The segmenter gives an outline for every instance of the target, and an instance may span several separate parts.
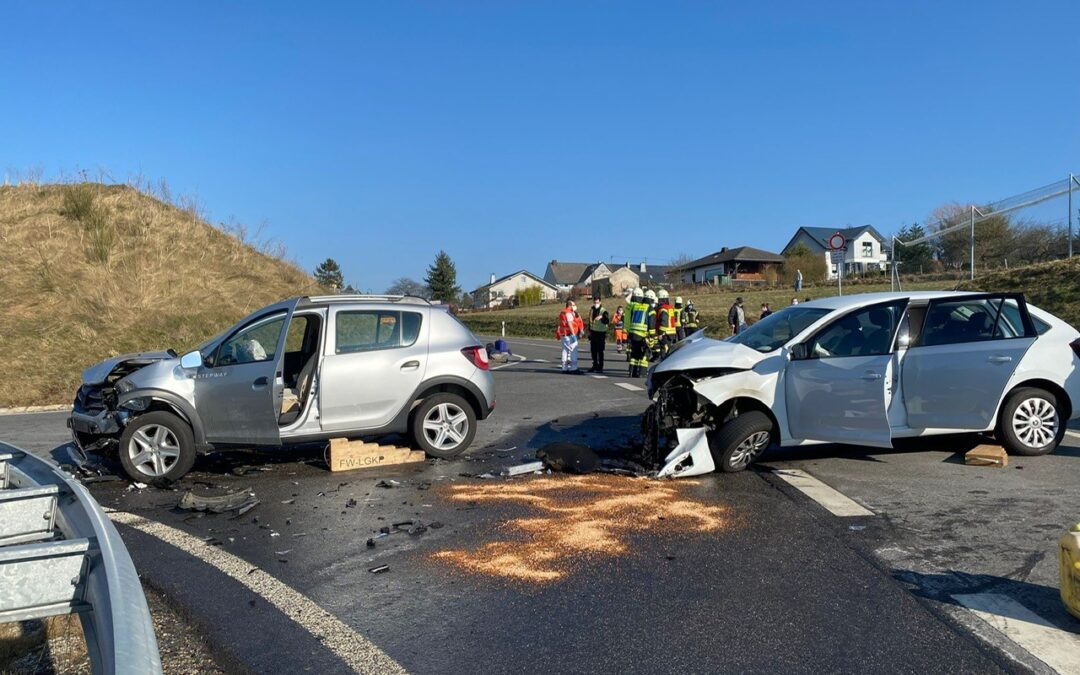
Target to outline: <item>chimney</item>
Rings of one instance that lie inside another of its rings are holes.
[[[495,273],[491,273],[490,276],[489,284],[494,284],[496,280],[496,276]]]
[[[647,271],[646,264],[643,260],[639,265],[639,273],[644,273]]]
[[[722,253],[726,252],[729,249],[726,247],[722,247],[720,251]]]

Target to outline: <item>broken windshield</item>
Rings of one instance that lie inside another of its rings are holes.
[[[744,345],[764,353],[777,349],[818,320],[831,312],[832,310],[821,308],[790,306],[774,313],[750,326],[735,336],[728,338],[728,341]]]

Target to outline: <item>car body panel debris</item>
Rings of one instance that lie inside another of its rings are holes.
[[[544,470],[547,467],[543,461],[537,461],[513,466],[506,469],[502,472],[502,476],[514,476],[526,474]]]
[[[204,511],[215,513],[223,513],[231,511],[237,511],[244,514],[259,502],[253,493],[246,489],[241,489],[227,494],[210,496],[206,495],[196,495],[193,491],[189,490],[182,495],[176,507],[183,510]]]
[[[716,468],[708,442],[706,427],[686,429],[676,429],[678,444],[667,456],[664,464],[657,474],[657,478],[676,478],[700,475],[713,472]]]

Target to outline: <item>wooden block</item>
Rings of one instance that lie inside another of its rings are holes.
[[[965,464],[980,466],[989,466],[1006,467],[1008,464],[1008,456],[1005,450],[1000,446],[996,445],[982,444],[965,453]]]
[[[414,451],[409,448],[358,441],[351,441],[341,438],[331,439],[328,464],[332,472],[351,470],[417,462],[425,461],[425,454],[421,451]]]

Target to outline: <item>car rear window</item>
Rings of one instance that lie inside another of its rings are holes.
[[[343,311],[336,314],[335,327],[335,352],[339,354],[401,347],[401,318],[399,312],[383,311]]]

